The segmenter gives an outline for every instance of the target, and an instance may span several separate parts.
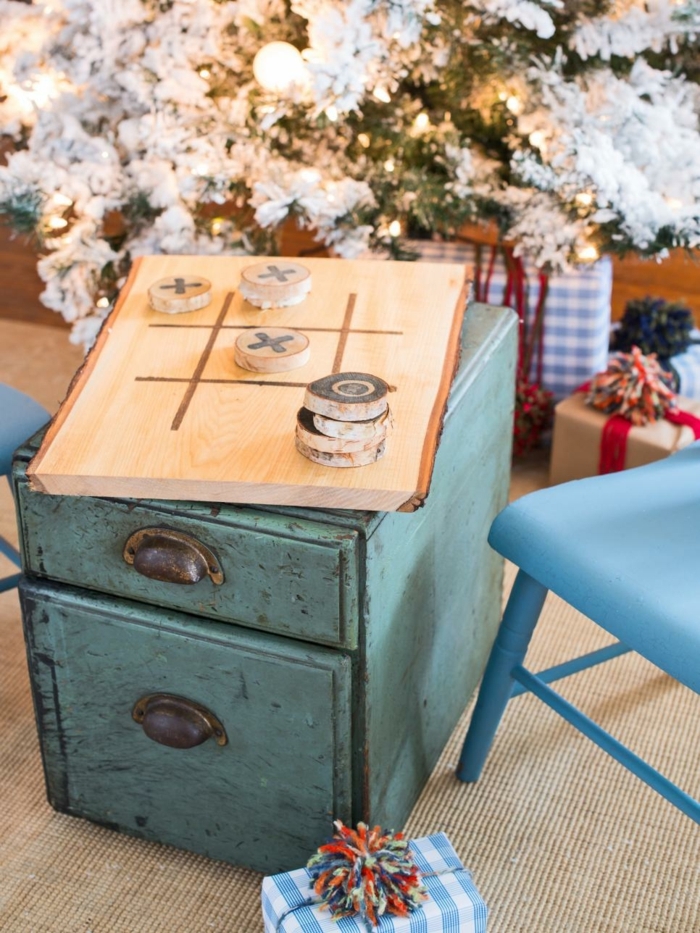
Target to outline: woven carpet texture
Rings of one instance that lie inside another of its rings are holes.
[[[453,774],[469,715],[466,710],[405,827],[410,836],[446,831],[490,907],[489,933],[608,933],[697,933],[700,929],[700,832],[696,826],[536,700],[526,695],[511,702],[479,784],[462,785]],[[259,898],[261,875],[167,847],[140,841],[52,811],[45,800],[16,593],[0,595],[0,931],[8,933],[261,933]],[[695,796],[700,796],[697,762],[700,743],[700,699],[636,656],[628,655],[559,683],[557,689]],[[0,320],[0,379],[28,392],[54,410],[81,358],[60,330]],[[550,594],[527,661],[535,671],[607,643],[609,636]],[[513,495],[518,495],[547,481],[543,458],[532,460],[514,472]],[[13,508],[8,490],[0,489],[0,533],[16,540]],[[506,588],[512,583],[513,569],[508,567]]]

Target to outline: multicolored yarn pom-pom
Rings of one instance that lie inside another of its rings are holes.
[[[633,346],[630,354],[617,354],[611,359],[607,370],[594,376],[586,397],[586,402],[594,408],[608,414],[620,415],[638,426],[656,421],[676,405],[675,396],[666,383],[668,375],[663,371],[654,354],[644,356],[638,346]]]
[[[332,841],[320,847],[308,862],[307,867],[314,882],[314,891],[321,899],[322,905],[329,909],[334,919],[357,915],[366,925],[377,926],[384,912],[405,917],[426,898],[426,890],[421,883],[419,871],[412,859],[408,844],[401,833],[384,832],[379,826],[369,829],[365,823],[359,822],[356,830],[346,827],[340,820],[333,823],[336,829]]]

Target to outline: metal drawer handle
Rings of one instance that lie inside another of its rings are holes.
[[[224,576],[218,560],[212,552],[195,538],[181,532],[166,528],[145,528],[137,531],[129,537],[124,547],[123,556],[127,563],[133,565],[135,570],[146,577],[164,582],[192,585],[209,576],[214,584],[223,584]]]
[[[183,697],[166,694],[145,695],[137,701],[132,711],[132,718],[142,726],[146,735],[155,742],[169,747],[185,749],[200,745],[212,736],[220,747],[227,744],[227,738],[223,725],[208,709]]]

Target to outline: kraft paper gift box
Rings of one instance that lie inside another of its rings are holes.
[[[598,474],[602,432],[608,416],[594,409],[584,402],[585,394],[578,392],[556,405],[555,412],[550,471],[550,485],[557,484]],[[677,425],[660,418],[657,422],[640,427],[633,426],[628,435],[625,462],[625,468],[631,468],[662,459],[695,441],[695,435],[690,427]],[[700,402],[677,396],[678,408],[700,417]]]
[[[612,263],[609,257],[604,257],[597,262],[580,266],[566,273],[550,276],[544,311],[544,329],[542,345],[542,385],[559,399],[567,396],[594,374],[605,369],[608,361],[611,313]],[[473,243],[412,240],[406,244],[422,261],[443,262],[461,262],[479,266],[480,287],[474,299],[496,305],[505,304],[508,275],[504,253],[499,247],[493,255],[491,245],[482,245],[479,250]],[[523,260],[526,282],[528,320],[532,321],[540,296],[539,271],[531,261]],[[537,379],[536,353],[529,377]],[[492,255],[495,262],[490,270]]]
[[[487,908],[472,880],[471,875],[464,867],[445,834],[441,833],[411,840],[410,848],[417,866],[423,874],[434,872],[439,873],[422,879],[428,891],[429,898],[405,919],[385,914],[380,919],[377,933],[486,933]],[[368,933],[363,922],[354,917],[333,920],[328,910],[321,910],[318,904],[306,903],[317,898],[309,884],[309,873],[304,868],[264,878],[262,885],[262,907],[265,933]]]

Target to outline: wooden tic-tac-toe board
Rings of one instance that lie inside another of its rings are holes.
[[[427,494],[444,411],[458,356],[459,337],[469,286],[464,265],[313,259],[300,260],[312,274],[311,293],[295,306],[262,310],[245,301],[237,290],[243,268],[262,261],[283,270],[284,260],[247,257],[158,256],[138,259],[115,307],[28,470],[34,488],[51,494],[188,500],[392,511],[416,509]],[[390,385],[389,403],[394,423],[383,458],[368,466],[340,469],[310,462],[295,449],[295,426],[308,383],[330,374],[351,371],[376,375]],[[234,361],[234,343],[243,331],[265,335],[265,328],[291,328],[307,336],[310,344],[309,362],[288,372],[259,373],[240,368]],[[212,301],[207,307],[179,314],[166,314],[150,309],[148,287],[166,277],[204,277],[211,282]]]

